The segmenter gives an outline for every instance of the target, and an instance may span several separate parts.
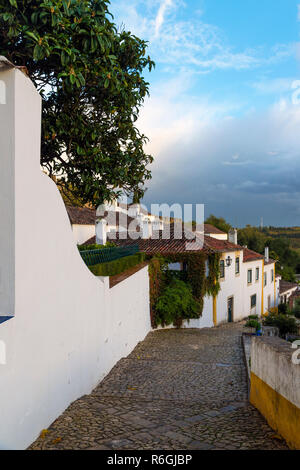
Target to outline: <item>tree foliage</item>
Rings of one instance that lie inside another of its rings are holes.
[[[192,291],[192,287],[188,284],[180,280],[175,280],[166,288],[158,299],[155,307],[156,309],[156,318],[157,324],[166,325],[174,324],[179,327],[184,319],[199,318],[200,306],[198,301],[193,296]]]
[[[225,219],[221,217],[217,217],[212,214],[205,220],[205,224],[209,224],[214,226],[220,230],[225,231],[227,234],[232,227]]]
[[[118,31],[108,10],[108,0],[0,0],[0,54],[5,56],[16,65],[26,67],[30,76],[43,98],[41,165],[51,174],[55,175],[74,192],[75,196],[94,205],[116,196],[121,187],[128,195],[135,194],[136,199],[144,194],[144,183],[152,176],[147,166],[153,158],[144,152],[145,136],[134,126],[139,114],[139,109],[148,93],[149,85],[143,77],[143,70],[152,68],[154,64],[146,53],[147,43],[124,30]]]
[[[250,225],[247,225],[247,226],[243,228],[238,230],[238,243],[243,246],[247,246],[250,249],[259,253],[263,253],[266,241],[266,236],[260,231],[257,228]]]
[[[279,333],[282,338],[284,338],[288,334],[296,334],[298,331],[297,323],[295,317],[289,315],[281,314],[271,314],[264,318],[263,323],[266,326],[273,326],[279,328]]]
[[[295,272],[299,272],[300,266],[300,256],[296,251],[291,248],[290,241],[284,238],[274,238],[265,230],[263,231],[254,226],[247,225],[246,227],[238,230],[238,243],[243,246],[246,246],[250,249],[262,254],[264,253],[264,248],[269,246],[270,252],[270,257],[277,261],[276,266],[276,272],[281,275],[284,280],[294,282],[295,280]]]

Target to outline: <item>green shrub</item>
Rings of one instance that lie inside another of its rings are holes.
[[[291,313],[297,318],[300,319],[300,299],[296,299],[295,304],[293,308]]]
[[[180,280],[174,280],[168,287],[167,286],[160,297],[159,297],[155,306],[156,316],[156,324],[167,325],[173,324],[179,327],[184,319],[198,318],[201,311],[200,303],[194,299],[192,292],[192,287],[188,284]]]
[[[296,334],[298,331],[298,329],[295,317],[285,314],[271,314],[264,318],[263,324],[266,326],[273,326],[278,328],[279,329],[279,333],[282,338],[285,338],[286,334]]]
[[[259,318],[259,316],[257,315],[249,315],[248,318],[250,320],[258,320]]]
[[[278,313],[281,314],[286,315],[288,312],[288,305],[283,303],[282,303],[278,305]]]
[[[248,327],[255,328],[256,331],[259,331],[261,328],[261,324],[257,319],[253,318],[251,320],[250,316],[247,322],[246,321],[245,327]]]
[[[112,242],[108,242],[104,245],[99,244],[81,245],[77,245],[79,251],[84,251],[102,249],[109,248],[117,246]]]
[[[145,260],[145,253],[137,253],[137,254],[117,259],[109,262],[97,264],[98,265],[90,266],[89,268],[94,275],[99,276],[113,276],[121,273],[141,263]]]

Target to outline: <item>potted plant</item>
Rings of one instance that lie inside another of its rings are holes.
[[[245,328],[247,328],[247,333],[252,335],[256,335],[260,336],[261,334],[261,323],[257,320],[259,319],[252,318],[248,318],[248,319],[245,325]]]

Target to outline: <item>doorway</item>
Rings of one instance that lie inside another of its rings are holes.
[[[234,301],[234,297],[232,296],[233,297],[229,297],[227,301],[227,307],[228,321],[229,323],[233,322],[233,313]]]

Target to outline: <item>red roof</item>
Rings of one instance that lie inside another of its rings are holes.
[[[204,224],[204,232],[207,234],[225,234],[225,235],[227,234],[216,227],[210,224]]]
[[[282,294],[289,291],[289,290],[294,289],[298,287],[299,287],[299,285],[298,283],[290,282],[284,280],[280,280],[279,288],[280,294]]]
[[[119,227],[128,228],[129,225],[136,220],[129,216],[125,213],[117,211],[106,211],[103,216],[103,217],[109,226],[115,226]]]
[[[261,260],[264,259],[264,256],[258,253],[247,248],[245,248],[243,249],[244,253],[243,260],[244,262],[248,262],[257,260]]]
[[[66,206],[66,208],[70,221],[72,225],[76,224],[77,225],[95,225],[96,217],[96,213],[95,209],[88,208],[86,207]]]
[[[243,247],[239,245],[234,244],[226,240],[220,240],[206,235],[204,236],[205,242],[205,246],[206,246],[214,251],[222,253],[225,252],[235,251],[239,251],[243,250]]]
[[[219,253],[240,251],[244,252],[244,262],[263,259],[263,255],[238,245],[232,243],[226,240],[221,240],[205,235],[202,243],[202,236],[198,234],[198,238],[190,240],[191,232],[182,230],[182,238],[179,237],[181,224],[167,224],[163,230],[155,231],[151,238],[145,239],[140,238],[140,234],[136,232],[129,233],[127,232],[110,232],[107,234],[108,240],[113,242],[119,246],[129,246],[138,245],[140,251],[150,254],[163,253],[179,253],[203,250],[207,253],[212,253],[219,252]],[[95,243],[95,237],[86,241],[85,244],[91,244]],[[195,236],[195,231],[193,235]]]
[[[195,238],[195,234],[189,235],[192,233],[188,231],[180,231],[180,227],[173,224],[168,224],[163,230],[155,231],[151,238],[145,239],[140,238],[140,234],[136,232],[109,232],[107,235],[108,241],[112,241],[118,246],[134,246],[138,245],[140,251],[150,254],[163,253],[179,253],[197,251],[204,249],[206,251],[214,251],[205,246],[203,247],[201,243],[201,237]],[[93,237],[84,244],[91,244],[95,243],[95,237]],[[194,235],[193,240],[189,237]]]

